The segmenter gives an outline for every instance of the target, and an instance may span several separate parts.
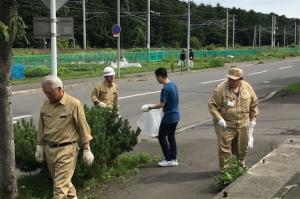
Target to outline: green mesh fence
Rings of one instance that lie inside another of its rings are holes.
[[[116,52],[88,52],[90,53],[70,54],[58,54],[58,64],[95,63],[102,63],[114,61],[116,60]],[[134,52],[128,52],[122,53],[122,57],[126,58],[128,62],[136,63],[135,62],[141,63],[148,62],[157,62],[161,61],[165,59],[179,59],[180,50],[162,50],[160,51],[150,51],[150,54],[148,51]],[[241,50],[204,50],[194,51],[195,58],[213,57],[236,56],[249,55],[253,55],[265,51],[262,49],[245,49]],[[40,66],[38,65],[50,66],[51,62],[50,55],[32,55],[28,56],[13,56],[13,64],[23,64],[26,66]],[[286,49],[280,49],[286,51],[300,51],[296,48],[288,48]]]

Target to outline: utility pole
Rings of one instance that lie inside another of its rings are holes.
[[[227,7],[226,14],[226,50],[228,50],[229,40],[229,10]]]
[[[191,14],[190,5],[190,0],[188,0],[188,20],[187,35],[187,56],[186,54],[187,62],[187,70],[189,70],[190,66],[190,57],[189,53],[190,49],[190,18]]]
[[[82,0],[83,17],[83,48],[86,49],[86,0]]]
[[[148,0],[148,14],[147,27],[148,25],[147,34],[147,48],[149,52],[150,50],[150,34],[151,22],[150,19],[151,21],[150,13],[151,15],[150,11],[151,13],[150,6],[150,0]]]
[[[298,43],[299,47],[300,45],[300,24],[298,27],[298,32],[299,30],[298,35],[299,40]]]
[[[271,46],[273,49],[274,43],[273,45],[274,39],[273,41],[274,27],[274,17],[272,14],[272,20],[271,33]]]
[[[283,46],[285,49],[286,45],[286,27],[284,25],[284,33],[283,38],[284,36],[283,41]]]
[[[295,28],[294,39],[294,43],[296,46],[297,42],[297,23],[295,20]]]
[[[120,68],[120,54],[121,54],[120,50],[121,52],[120,48],[121,36],[121,32],[118,37],[117,46],[118,50],[117,48],[117,61],[118,75],[119,79],[121,77]],[[120,24],[120,0],[117,0],[117,23],[119,27],[121,27]]]
[[[253,47],[255,47],[257,43],[256,40],[257,32],[257,28],[255,25],[254,29],[253,42]]]
[[[234,50],[235,44],[235,16],[233,13],[233,22],[232,35],[232,47]]]
[[[53,76],[57,76],[57,37],[57,33],[56,20],[57,22],[56,13],[56,0],[50,0],[50,12],[51,30],[51,64],[52,74]]]
[[[261,45],[261,25],[259,25],[259,48]]]
[[[151,18],[151,9],[150,0],[148,0],[148,11],[147,9],[148,13],[147,26],[147,42],[148,58],[148,62],[150,59],[150,54],[151,44],[150,46],[151,38],[151,20],[150,22]]]
[[[276,38],[277,24],[277,18],[278,17],[274,16],[274,27],[273,40],[273,44],[274,46],[272,47],[276,47]]]

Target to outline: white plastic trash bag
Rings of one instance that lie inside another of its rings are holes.
[[[252,149],[254,144],[254,137],[253,136],[254,128],[249,128],[249,136],[248,147]]]
[[[137,121],[137,125],[141,130],[141,135],[147,137],[155,137],[158,135],[160,123],[161,123],[162,115],[162,113],[160,109],[154,109],[147,112],[142,113],[142,114]]]

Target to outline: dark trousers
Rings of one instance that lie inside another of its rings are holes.
[[[159,133],[158,137],[160,145],[166,161],[168,161],[175,160],[177,155],[177,148],[176,144],[175,133],[178,122],[174,123],[168,123],[162,122],[159,129]]]

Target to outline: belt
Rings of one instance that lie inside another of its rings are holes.
[[[52,143],[46,142],[47,145],[51,148],[57,148],[66,146],[71,145],[77,143],[77,141],[73,141],[73,142],[58,143]]]

